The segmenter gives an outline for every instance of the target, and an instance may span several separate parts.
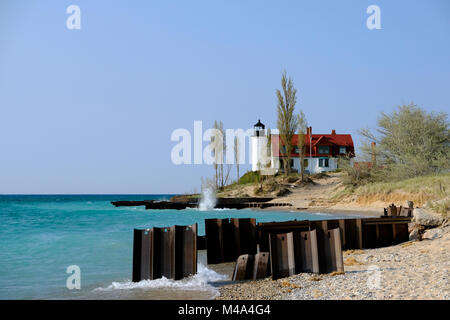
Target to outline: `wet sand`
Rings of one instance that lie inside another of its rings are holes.
[[[218,296],[220,287],[232,283],[230,280],[234,269],[234,263],[225,263],[214,265],[206,265],[206,250],[198,250],[198,260],[200,264],[198,275],[180,280],[160,279],[145,281],[134,283],[130,281],[119,281],[112,284],[100,286],[98,285],[82,286],[82,290],[64,290],[59,294],[48,297],[48,299],[58,299],[97,300],[211,300]]]

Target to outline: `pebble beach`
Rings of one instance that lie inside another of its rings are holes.
[[[426,299],[450,300],[450,280],[449,276],[450,264],[450,225],[440,228],[438,236],[433,240],[412,241],[393,246],[375,249],[353,250],[344,251],[344,273],[335,273],[319,275],[304,273],[273,281],[270,277],[261,280],[241,282],[225,285],[219,289],[220,295],[215,299],[234,300],[367,300],[381,299],[385,300]]]

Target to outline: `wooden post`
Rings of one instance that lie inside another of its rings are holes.
[[[271,261],[272,279],[274,280],[285,277],[295,274],[295,259],[294,255],[293,234],[291,231],[290,233],[278,234],[269,234],[270,240],[270,253]]]
[[[300,256],[299,259],[296,259],[296,273],[305,272],[315,273],[319,273],[319,261],[317,245],[316,229],[311,231],[301,232],[299,235],[299,246],[300,244],[299,252]]]
[[[147,280],[152,278],[151,275],[152,271],[151,264],[151,256],[152,230],[148,229],[142,230],[134,229],[133,240],[133,259],[132,282],[138,282],[142,280]]]
[[[255,255],[253,274],[252,277],[253,280],[264,278],[266,277],[268,269],[269,254],[271,254],[268,252],[260,252]]]

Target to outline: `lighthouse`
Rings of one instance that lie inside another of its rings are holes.
[[[258,171],[265,167],[270,161],[267,148],[267,138],[265,130],[265,125],[259,120],[254,126],[253,133],[251,137],[251,157],[252,171]]]

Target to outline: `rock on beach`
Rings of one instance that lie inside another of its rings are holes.
[[[413,217],[412,221],[416,223],[417,224],[428,227],[434,227],[438,226],[442,224],[444,220],[443,218],[426,210],[427,209],[419,208],[415,208],[413,212]]]
[[[441,299],[446,300],[450,299],[450,227],[428,229],[425,235],[433,240],[419,241],[412,241],[393,246],[382,248],[344,251],[344,274],[331,274],[315,275],[307,273],[302,273],[274,281],[270,277],[255,281],[247,281],[229,284],[219,288],[220,295],[215,299],[237,299],[274,300],[278,299],[289,300],[335,300],[348,299],[367,300],[380,299],[384,300],[397,299],[403,300],[410,299]]]

